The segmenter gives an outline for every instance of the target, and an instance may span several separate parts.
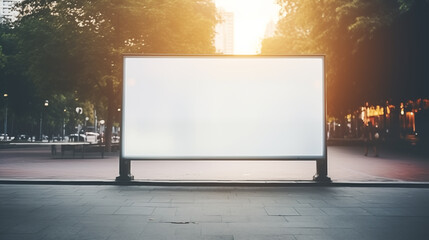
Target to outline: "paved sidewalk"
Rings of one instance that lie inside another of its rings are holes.
[[[108,186],[0,184],[0,239],[10,240],[19,239],[43,240],[52,239],[58,240],[65,239],[93,240],[172,239],[240,240],[247,239],[291,239],[295,240],[312,239],[429,239],[429,202],[429,188],[324,187],[185,187],[135,186]]]
[[[257,181],[261,180],[276,181],[311,180],[316,171],[316,161],[170,161],[132,161],[132,167],[131,172],[137,180],[144,181],[183,180],[195,181],[208,180],[214,181],[223,180],[241,181],[252,180]],[[118,176],[119,158],[117,153],[107,153],[104,159],[100,158],[99,154],[88,155],[86,159],[73,158],[70,154],[65,159],[52,158],[49,147],[40,148],[0,149],[0,179],[22,179],[71,180],[114,180]],[[390,150],[381,149],[379,158],[363,156],[363,147],[355,146],[329,146],[328,151],[328,175],[335,182],[429,182],[429,157],[421,156],[414,156],[407,152],[394,152]]]

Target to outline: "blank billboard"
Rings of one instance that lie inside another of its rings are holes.
[[[125,159],[261,159],[317,159],[326,157],[324,56],[219,56],[124,56],[124,63],[122,121],[122,148],[121,157]]]

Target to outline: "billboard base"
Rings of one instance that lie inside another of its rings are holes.
[[[328,166],[327,162],[327,158],[323,158],[321,159],[317,159],[316,162],[316,173],[313,177],[313,180],[320,183],[330,183],[333,181],[327,176],[328,171],[327,170]]]
[[[132,175],[131,174],[131,161],[129,160],[124,159],[121,157],[120,156],[119,163],[119,175],[120,176],[116,177],[116,181],[130,181],[134,180],[134,176]]]
[[[313,176],[313,180],[319,183],[330,183],[332,182],[331,178],[327,177],[329,176],[323,175],[319,175],[317,174]]]
[[[128,175],[124,176],[120,176],[116,177],[115,181],[116,180],[118,182],[130,181],[134,180],[134,176],[132,175]]]

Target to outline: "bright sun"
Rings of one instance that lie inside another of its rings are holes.
[[[223,8],[225,11],[234,13],[234,54],[256,54],[260,52],[260,45],[261,41],[264,37],[265,31],[268,23],[271,21],[277,22],[278,14],[280,7],[276,4],[276,0],[213,0],[216,4],[217,8]]]

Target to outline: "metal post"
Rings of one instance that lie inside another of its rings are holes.
[[[124,159],[121,157],[120,156],[119,163],[119,175],[120,176],[116,177],[116,181],[129,181],[134,180],[134,176],[132,175],[131,174],[131,161],[129,160]]]
[[[4,141],[8,140],[7,139],[7,117],[8,111],[7,102],[6,105],[5,113],[4,128]]]
[[[77,115],[77,120],[79,120],[79,114],[80,116],[83,112],[83,109],[80,107],[76,107],[76,110],[75,108]],[[80,124],[78,124],[77,127],[77,142],[80,142],[80,131],[81,129],[79,128]]]
[[[85,128],[84,129],[86,134],[87,130],[87,122],[89,119],[89,117],[85,117]]]
[[[322,158],[324,159],[317,159],[316,162],[316,170],[317,170],[316,174],[313,178],[313,180],[318,182],[321,183],[328,183],[332,182],[330,178],[327,175],[327,158]]]
[[[65,121],[66,113],[67,111],[65,107],[63,111],[63,115],[62,130],[62,141],[64,141],[65,137]]]
[[[42,123],[43,115],[43,111],[41,112],[40,123],[39,136],[39,140],[42,141]]]
[[[5,111],[4,128],[4,139],[2,140],[7,141],[7,121],[8,105],[8,94],[6,93],[4,93],[3,96],[5,100]]]
[[[65,135],[65,117],[63,118],[62,131],[62,141],[64,141]]]
[[[80,142],[80,138],[79,140],[80,137],[80,133],[79,135],[80,130],[79,127],[79,123],[77,126],[77,142]]]
[[[94,110],[94,132],[97,133],[98,132],[97,129],[97,117],[96,110]]]
[[[42,127],[43,115],[43,111],[45,111],[45,108],[48,107],[49,103],[48,100],[45,100],[44,105],[44,107],[41,112],[40,125],[40,133],[39,131],[40,136],[38,137],[40,137],[40,141],[42,141]]]

